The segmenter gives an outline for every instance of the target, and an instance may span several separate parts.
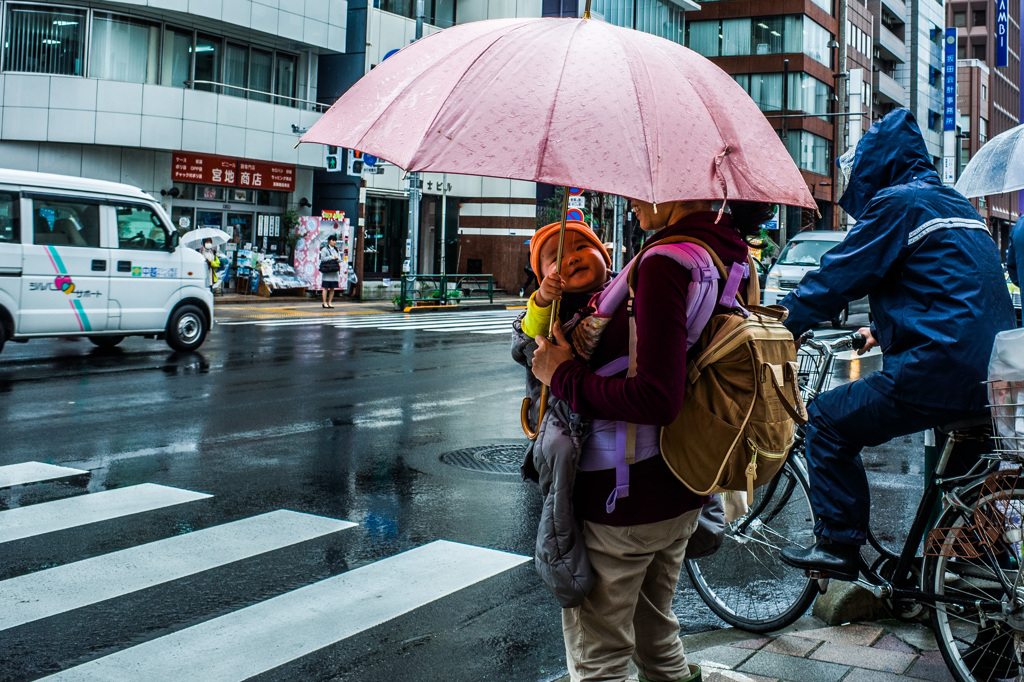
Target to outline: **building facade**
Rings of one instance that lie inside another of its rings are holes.
[[[828,229],[833,224],[834,156],[836,106],[834,89],[843,69],[837,69],[839,42],[838,3],[828,0],[783,0],[776,2],[765,0],[719,0],[702,3],[700,13],[689,18],[686,25],[687,46],[712,60],[735,79],[749,94],[779,133],[801,172],[818,205],[818,212],[789,207],[780,214],[781,238],[809,228]]]
[[[318,147],[294,149],[299,133],[318,119],[322,108],[315,102],[319,55],[344,49],[348,7],[343,0],[312,0],[279,8],[276,0],[136,0],[128,2],[73,0],[43,3],[0,1],[0,93],[0,165],[10,168],[72,175],[134,184],[161,200],[180,230],[212,225],[233,234],[235,247],[284,252],[286,237],[280,222],[286,210],[298,208],[312,196],[313,169],[323,165],[323,150]]]
[[[946,8],[947,25],[957,28],[958,84],[958,106],[960,110],[959,165],[960,171],[987,140],[1018,125],[1020,121],[1020,56],[1016,48],[1020,45],[1020,0],[1003,1],[1008,10],[1005,20],[1009,35],[1006,66],[997,66],[997,3],[973,0],[948,0]],[[987,223],[1001,251],[1005,251],[1009,229],[1018,217],[1018,198],[1015,192],[972,200]]]

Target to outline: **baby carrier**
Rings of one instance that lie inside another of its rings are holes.
[[[670,257],[692,273],[686,300],[687,351],[699,344],[700,354],[688,363],[686,392],[681,410],[672,424],[663,428],[595,419],[581,459],[581,471],[616,469],[616,485],[605,504],[610,514],[618,499],[629,495],[629,465],[661,453],[673,474],[697,495],[744,489],[751,498],[755,487],[768,483],[781,467],[792,444],[796,420],[807,420],[797,387],[795,347],[790,333],[782,324],[787,312],[779,306],[765,308],[747,303],[759,301],[759,289],[750,264],[734,264],[728,271],[714,252],[704,243],[688,237],[671,237],[646,247],[592,302],[593,313],[578,322],[571,334],[578,353],[589,359],[613,313],[626,301],[630,332],[629,353],[596,370],[598,375],[611,376],[628,369],[627,377],[636,375],[636,329],[633,307],[640,262],[654,255]],[[744,277],[751,280],[745,298],[738,293]],[[731,307],[727,313],[712,315],[716,303]],[[719,280],[726,282],[719,297]]]

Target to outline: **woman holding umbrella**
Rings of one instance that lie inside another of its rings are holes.
[[[616,486],[615,469],[577,472],[573,502],[578,516],[583,520],[583,537],[596,582],[581,606],[563,609],[563,629],[571,679],[575,680],[625,680],[630,657],[640,670],[640,680],[693,682],[701,679],[700,667],[688,663],[679,634],[679,623],[671,608],[688,540],[696,527],[700,510],[707,500],[693,493],[671,473],[661,456],[639,460],[629,467],[630,495],[618,498],[610,513],[605,503]],[[685,305],[692,274],[672,259],[654,257],[641,262],[635,301],[637,364],[635,376],[627,378],[625,370],[612,377],[599,376],[592,370],[628,353],[628,315],[624,304],[614,313],[588,365],[576,359],[558,325],[553,343],[538,335],[532,370],[539,380],[550,386],[552,395],[568,402],[574,411],[589,418],[628,422],[655,427],[671,424],[681,406],[687,371],[687,325]],[[633,205],[641,228],[652,234],[650,241],[681,235],[695,237],[711,247],[727,267],[747,263],[747,238],[772,214],[770,205],[729,201],[731,213],[717,214],[710,201],[680,201],[657,205],[634,200]],[[726,310],[717,302],[713,315]]]

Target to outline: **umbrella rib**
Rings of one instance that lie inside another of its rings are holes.
[[[558,95],[561,91],[561,86],[566,70],[567,63],[572,52],[571,48],[574,37],[588,19],[577,20],[577,24],[567,42],[567,47],[559,75],[558,83],[546,123],[542,146],[538,155],[537,166],[535,172],[535,177],[541,177],[541,173],[545,158],[552,122],[554,119],[554,113],[558,103]]]
[[[655,185],[653,172],[655,167],[651,158],[650,144],[647,138],[647,131],[646,126],[641,125],[641,129],[644,134],[644,146],[646,155],[648,159],[648,166],[652,172],[648,174],[651,203],[656,205]],[[628,60],[630,72],[634,74],[634,78],[631,79],[634,89],[634,93],[641,122],[645,121],[643,104],[640,95],[639,88],[636,87],[636,75],[633,64],[638,63],[643,63],[642,59]],[[636,51],[632,44],[628,44],[624,41],[619,41],[624,51],[631,52],[635,55]],[[644,73],[647,78],[649,83],[651,83],[650,75],[645,68]]]
[[[679,66],[674,60],[669,59],[673,67],[683,76],[685,81],[691,86],[691,89],[704,106],[705,110],[711,111],[707,102],[698,88],[694,87],[692,83],[687,79],[685,79],[685,74]],[[727,146],[724,137],[715,116],[708,116],[714,127],[723,146],[723,150]],[[723,192],[728,193],[728,188],[726,185]],[[711,160],[712,168],[714,170],[714,159]],[[659,49],[664,55],[664,51],[659,47]]]

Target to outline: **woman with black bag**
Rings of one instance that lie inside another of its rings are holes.
[[[320,263],[319,267],[322,277],[322,295],[323,299],[322,308],[333,308],[332,302],[335,291],[339,285],[341,262],[341,255],[337,247],[337,236],[333,234],[327,238],[327,243],[320,248]]]

